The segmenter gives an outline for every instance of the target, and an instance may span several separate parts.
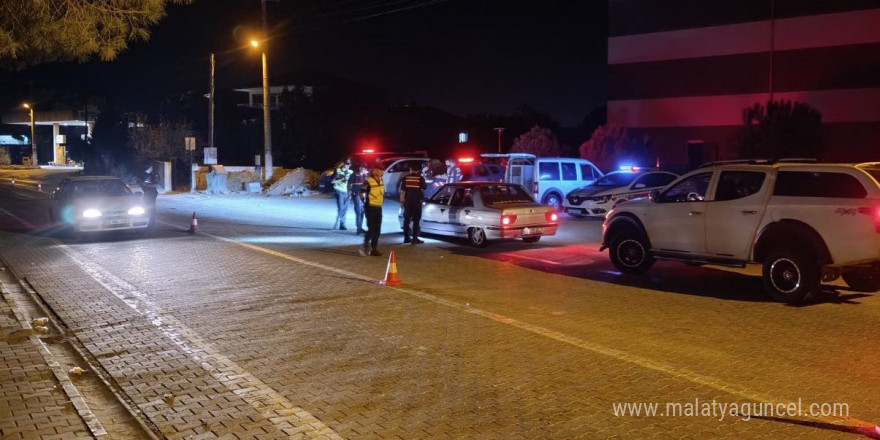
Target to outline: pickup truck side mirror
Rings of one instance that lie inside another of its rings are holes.
[[[652,201],[656,203],[660,201],[660,190],[652,190],[649,196]]]

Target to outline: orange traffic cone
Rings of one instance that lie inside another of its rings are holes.
[[[398,275],[395,254],[392,249],[389,256],[389,260],[384,281],[381,283],[387,286],[401,286],[401,281]]]
[[[189,231],[190,235],[191,234],[198,232],[198,221],[196,216],[196,212],[194,210],[193,214],[191,224]]]

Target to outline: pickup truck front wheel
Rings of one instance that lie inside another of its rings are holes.
[[[803,301],[806,296],[817,289],[820,283],[820,270],[815,258],[811,257],[809,253],[790,250],[778,250],[770,253],[764,261],[763,266],[763,278],[765,289],[777,301],[793,304]]]
[[[617,234],[610,240],[609,253],[612,264],[620,271],[627,274],[643,274],[648,271],[655,261],[648,251],[648,247],[644,239],[642,239],[636,231],[626,230]]]

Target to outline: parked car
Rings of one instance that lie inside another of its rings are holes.
[[[426,233],[467,238],[472,246],[483,247],[493,240],[521,238],[526,243],[537,243],[542,236],[555,235],[558,225],[558,214],[550,207],[539,204],[519,185],[504,183],[476,182],[460,182],[446,185],[425,202],[420,225],[422,231]],[[400,226],[403,227],[402,210],[399,215]]]
[[[506,166],[504,181],[521,185],[530,191],[535,199],[541,203],[551,206],[558,211],[562,211],[563,197],[574,189],[593,183],[604,175],[593,163],[585,159],[553,157],[539,157],[529,154],[511,153],[513,154],[485,154],[481,156],[487,159],[502,160],[502,164]]]
[[[675,260],[693,264],[712,264],[743,267],[750,263],[761,264],[765,290],[776,300],[796,303],[817,290],[821,281],[831,281],[841,276],[850,287],[859,291],[880,291],[880,163],[847,164],[823,164],[791,161],[712,164],[687,173],[662,191],[654,191],[651,197],[620,204],[609,212],[603,226],[603,250],[607,248],[612,263],[621,273],[644,274],[657,259]]]
[[[648,197],[651,191],[664,188],[679,176],[669,172],[637,167],[627,167],[621,170],[609,173],[589,185],[577,189],[567,194],[563,204],[565,213],[575,216],[583,216],[604,217],[611,208],[624,201],[645,197]]]
[[[395,196],[399,194],[399,190],[401,179],[409,173],[411,168],[420,171],[423,164],[431,160],[427,158],[409,157],[395,157],[382,160],[382,166],[385,169],[383,177],[386,195],[391,196]]]
[[[148,228],[153,222],[155,211],[154,207],[144,201],[142,193],[136,193],[119,178],[107,176],[84,176],[64,178],[50,196],[49,216],[53,224],[59,224],[68,229],[80,233],[112,230],[143,229]]]
[[[504,176],[504,169],[500,164],[476,162],[471,158],[461,158],[457,160],[457,166],[462,170],[462,182],[503,182]],[[433,181],[430,182],[425,194],[427,199],[446,184],[447,179],[446,170],[444,165],[440,174],[435,175]]]
[[[352,169],[356,169],[357,166],[364,164],[370,167],[374,167],[377,163],[385,170],[388,165],[382,166],[383,161],[387,161],[390,159],[403,157],[412,158],[427,158],[427,154],[424,152],[401,153],[397,152],[375,152],[371,150],[365,150],[361,152],[348,155],[335,162],[333,166],[323,171],[319,177],[318,190],[325,192],[333,191],[331,182],[336,169],[340,168],[344,160],[349,159],[352,163]]]

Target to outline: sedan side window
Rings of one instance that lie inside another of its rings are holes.
[[[712,176],[712,172],[707,172],[694,175],[686,179],[679,182],[662,193],[657,202],[669,203],[686,202],[700,201],[704,200]]]
[[[472,188],[459,188],[455,193],[452,198],[450,202],[449,201],[450,206],[467,207],[473,207]]]
[[[431,203],[435,203],[443,205],[448,205],[451,198],[456,188],[451,186],[445,186],[439,190],[430,200]]]

